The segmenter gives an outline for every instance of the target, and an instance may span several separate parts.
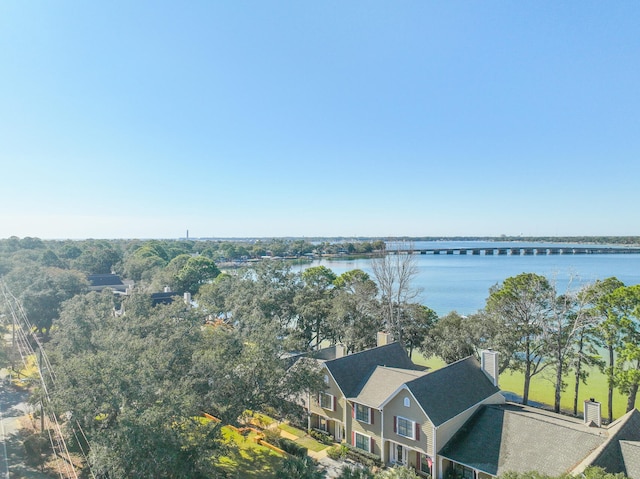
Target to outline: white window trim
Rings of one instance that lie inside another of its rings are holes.
[[[413,440],[415,440],[415,434],[416,422],[410,419],[401,416],[397,416],[396,419],[396,426],[395,424],[396,434],[399,436]],[[399,422],[400,419],[407,421],[412,424],[411,425],[411,436],[407,436],[403,434],[400,433]]]
[[[355,417],[356,421],[366,424],[371,424],[372,408],[369,407],[361,404],[355,403],[354,404],[355,409],[356,407]],[[359,406],[366,407],[368,411],[367,421],[365,421],[358,419],[357,406]]]
[[[410,407],[410,399],[409,397],[405,397],[403,401],[404,406],[406,407]]]
[[[357,436],[361,436],[367,439],[366,441],[367,447],[366,451],[370,453],[372,452],[371,449],[371,436],[361,433],[357,431],[354,431],[354,442],[353,446],[358,449],[363,450],[365,449],[358,448],[356,445],[357,443]]]
[[[318,403],[320,407],[321,408],[330,411],[334,411],[334,397],[332,394],[328,393],[320,392],[318,398]],[[329,402],[330,406],[325,408],[322,404],[322,395],[326,395],[330,398]]]

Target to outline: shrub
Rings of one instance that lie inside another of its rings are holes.
[[[382,462],[380,456],[354,447],[347,444],[347,451],[346,456],[351,459],[364,465],[368,467],[381,466]]]
[[[324,444],[329,445],[333,444],[333,439],[331,436],[324,432],[313,429],[313,430],[310,431],[310,436],[316,440]]]
[[[339,444],[341,445],[336,445],[332,447],[327,450],[327,454],[331,459],[338,460],[344,459],[347,456],[348,448],[345,444]]]
[[[264,438],[265,441],[275,446],[279,446],[280,436],[280,430],[276,428],[272,429],[266,429],[262,431]]]
[[[307,448],[300,445],[294,441],[290,440],[286,438],[280,438],[278,444],[281,449],[290,454],[296,457],[303,458],[307,455]]]

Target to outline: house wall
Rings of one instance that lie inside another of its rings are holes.
[[[380,411],[372,408],[371,413],[373,416],[373,424],[369,424],[358,421],[353,415],[352,404],[349,403],[347,407],[347,428],[349,436],[346,438],[349,444],[353,444],[352,439],[351,432],[357,432],[369,436],[373,439],[373,447],[370,452],[380,456],[382,455],[382,440],[381,436],[382,426],[382,419]]]
[[[453,436],[477,410],[482,404],[501,404],[505,402],[504,397],[499,391],[482,402],[467,410],[440,426],[436,429],[437,439],[436,444],[439,452]]]
[[[401,389],[394,398],[390,400],[384,408],[384,439],[393,441],[411,448],[419,450],[423,453],[433,456],[432,452],[433,448],[433,426],[424,413],[411,393],[405,389]],[[419,424],[420,434],[419,439],[409,439],[394,432],[394,416],[399,416],[413,421]],[[409,398],[409,408],[404,405],[404,398]]]
[[[309,407],[310,413],[325,417],[339,422],[342,424],[344,421],[345,401],[340,390],[326,368],[324,366],[323,369],[322,374],[328,376],[328,385],[324,392],[333,395],[335,398],[334,404],[335,410],[326,409],[321,407],[318,402],[318,398],[316,395],[312,395]]]

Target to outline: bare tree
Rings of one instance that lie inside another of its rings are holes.
[[[384,323],[388,331],[393,331],[398,341],[402,343],[403,325],[403,309],[419,294],[420,290],[412,286],[412,282],[418,272],[415,255],[413,253],[413,244],[409,242],[388,245],[386,253],[372,260],[372,269],[380,291]]]

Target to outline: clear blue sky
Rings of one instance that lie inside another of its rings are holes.
[[[43,1],[3,0],[0,5],[0,237],[81,238],[176,238],[189,230],[192,237],[270,236],[639,235],[640,228],[640,2],[634,1],[245,1]]]

